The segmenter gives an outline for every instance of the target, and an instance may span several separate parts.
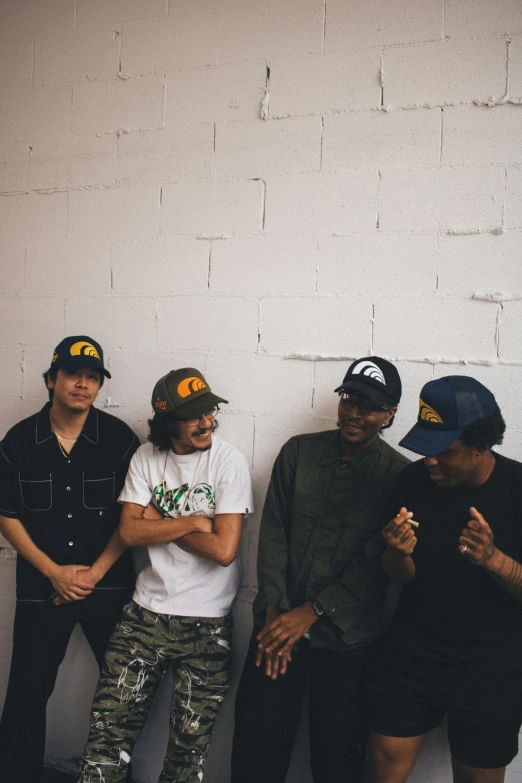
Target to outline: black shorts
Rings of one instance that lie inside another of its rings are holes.
[[[519,730],[522,722],[522,679],[520,673],[479,665],[474,667],[472,660],[460,661],[441,654],[440,650],[426,650],[423,655],[417,650],[399,649],[386,642],[380,644],[367,669],[365,688],[368,699],[372,732],[397,738],[419,736],[441,725],[444,714],[448,715],[448,737],[451,753],[458,760],[472,767],[491,769],[507,766],[517,754]]]

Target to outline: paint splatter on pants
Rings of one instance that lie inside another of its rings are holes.
[[[84,753],[84,765],[80,783],[123,783],[133,749],[145,722],[160,681],[172,661],[174,682],[168,749],[160,779],[161,783],[200,783],[217,713],[229,686],[232,624],[231,617],[209,618],[164,615],[149,611],[132,601],[124,607],[122,616],[110,640],[92,708],[90,734]]]

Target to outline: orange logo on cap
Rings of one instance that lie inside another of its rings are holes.
[[[178,384],[177,391],[180,397],[184,398],[195,392],[207,387],[207,384],[200,378],[196,376],[192,376],[183,380]]]
[[[163,410],[165,410],[167,404],[165,400],[161,400],[161,398],[157,397],[154,404],[154,407]]]
[[[434,423],[443,423],[443,419],[441,417],[432,407],[428,405],[419,397],[419,417],[423,420]]]
[[[99,353],[93,345],[87,342],[80,341],[73,344],[70,348],[70,355],[85,355],[94,357],[100,359]]]
[[[55,352],[52,359],[52,363],[54,363],[58,358],[58,353]]]

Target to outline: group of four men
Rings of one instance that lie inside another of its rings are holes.
[[[426,735],[446,714],[455,783],[500,783],[515,753],[522,716],[522,529],[518,520],[522,496],[522,465],[491,450],[502,441],[505,426],[493,394],[468,376],[449,376],[427,383],[420,394],[418,422],[400,444],[426,458],[412,464],[383,440],[380,433],[391,426],[401,397],[401,381],[395,366],[378,356],[355,360],[338,389],[338,429],[294,437],[283,446],[273,470],[262,515],[258,557],[258,593],[254,603],[254,629],[237,695],[231,783],[285,783],[305,692],[308,686],[311,762],[314,783],[400,783],[407,780]],[[92,406],[107,372],[101,347],[88,336],[73,336],[58,344],[45,379],[51,401],[38,413],[11,428],[0,445],[0,530],[18,552],[16,609],[11,670],[0,730],[0,780],[10,783],[40,783],[44,755],[46,706],[74,626],[79,622],[101,668],[81,775],[82,783],[122,783],[130,778],[130,758],[163,674],[172,663],[174,679],[168,748],[161,783],[201,782],[216,714],[230,684],[231,608],[240,581],[236,553],[244,518],[254,510],[249,473],[244,455],[215,435],[218,398],[197,369],[171,370],[153,387],[149,442],[142,446],[126,424]],[[403,584],[399,610],[382,636],[384,593],[390,577]],[[131,547],[146,547],[147,563],[135,580],[129,553]]]

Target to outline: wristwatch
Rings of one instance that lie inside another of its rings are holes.
[[[313,609],[314,612],[318,618],[325,616],[325,611],[323,607],[319,601],[315,599],[311,601],[311,605]]]

